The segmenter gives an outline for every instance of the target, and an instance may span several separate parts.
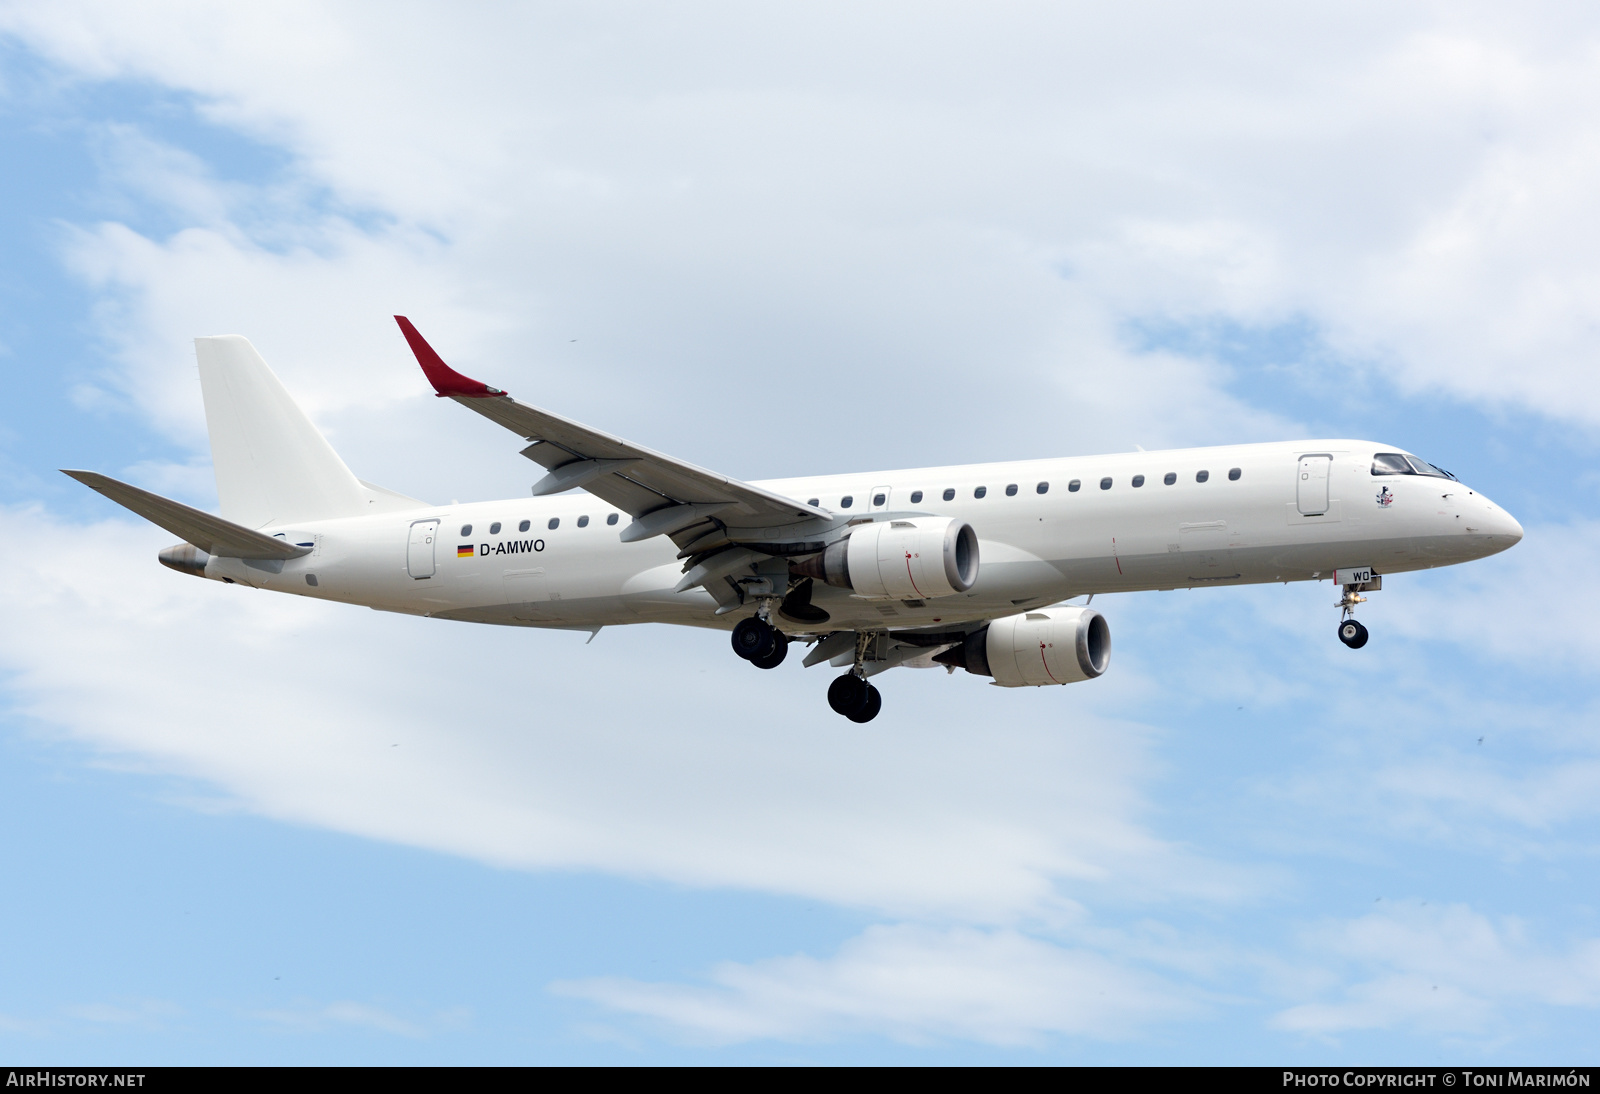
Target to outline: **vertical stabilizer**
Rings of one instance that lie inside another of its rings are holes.
[[[368,492],[297,405],[248,339],[235,335],[195,338],[202,390],[222,517],[247,527],[357,515],[371,510]]]

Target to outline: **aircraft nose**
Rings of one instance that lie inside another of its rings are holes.
[[[1524,530],[1520,523],[1508,513],[1503,510],[1496,510],[1497,525],[1496,534],[1509,538],[1513,544],[1520,542],[1524,535]]]
[[[1486,534],[1496,541],[1503,542],[1504,546],[1495,548],[1500,551],[1521,541],[1524,535],[1524,530],[1520,523],[1506,511],[1484,497],[1483,503],[1487,511],[1481,519],[1482,523],[1481,534]]]

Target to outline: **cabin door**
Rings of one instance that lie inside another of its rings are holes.
[[[431,578],[435,572],[435,550],[439,521],[435,519],[412,522],[407,553],[407,571],[415,579]]]
[[[1328,455],[1307,455],[1301,457],[1298,464],[1297,483],[1297,510],[1303,516],[1321,515],[1327,513],[1329,506],[1329,475],[1332,457]]]

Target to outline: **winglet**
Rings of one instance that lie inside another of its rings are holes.
[[[464,376],[449,367],[430,346],[406,317],[395,315],[396,320],[425,375],[435,389],[438,397],[482,397],[505,396],[505,392]]]

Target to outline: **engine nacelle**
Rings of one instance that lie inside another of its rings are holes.
[[[976,674],[992,676],[996,684],[1009,687],[1040,686],[1077,682],[1101,676],[1108,666],[1111,641],[1108,626],[1102,614],[1089,608],[1078,607],[1029,612],[992,621],[987,627],[968,636],[963,644],[935,657],[938,662],[964,668]]]
[[[969,591],[977,580],[979,565],[978,538],[970,525],[957,519],[924,518],[913,520],[894,520],[858,526],[847,537],[822,552],[797,561],[790,569],[797,574],[812,577],[870,599],[924,600]]]

